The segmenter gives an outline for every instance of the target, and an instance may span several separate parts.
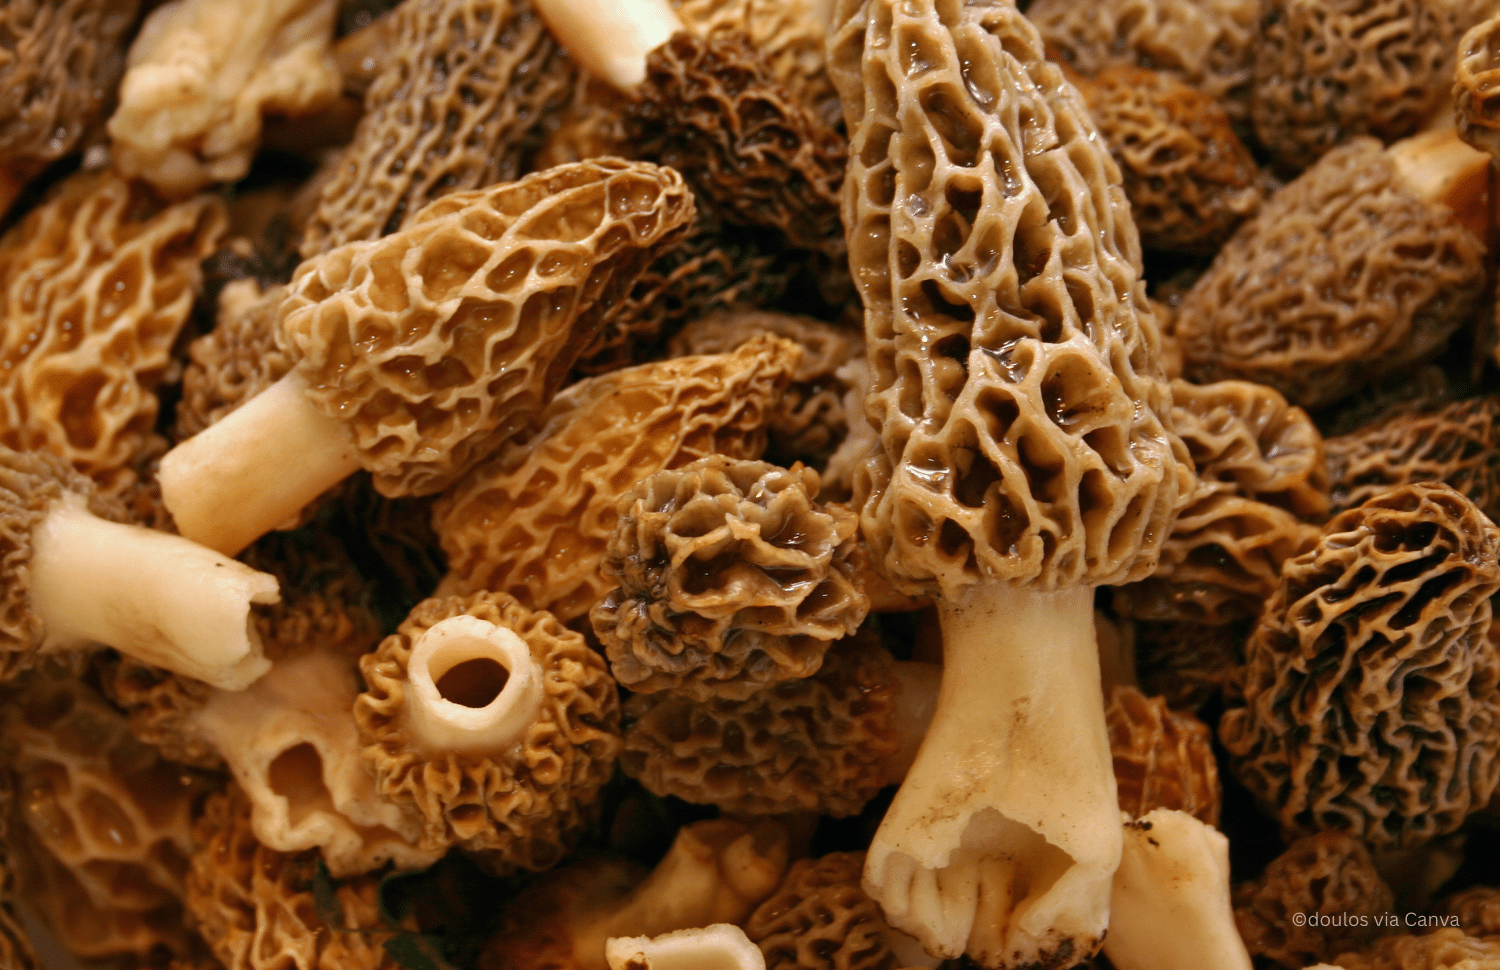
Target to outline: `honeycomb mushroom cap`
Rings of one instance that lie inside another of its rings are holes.
[[[1233,892],[1236,923],[1251,955],[1265,958],[1288,970],[1297,970],[1368,943],[1381,931],[1371,917],[1390,912],[1395,904],[1394,894],[1381,878],[1364,844],[1342,833],[1328,831],[1299,840],[1269,864],[1259,879],[1236,886]],[[1326,922],[1312,917],[1329,917]],[[1348,916],[1365,916],[1363,921]]]
[[[445,488],[524,426],[558,391],[573,361],[616,300],[693,214],[693,199],[676,172],[648,164],[605,159],[561,167],[487,189],[450,194],[426,206],[400,233],[370,242],[350,243],[299,266],[282,309],[284,337],[309,385],[309,399],[322,411],[349,423],[356,447],[383,495],[432,494]]]
[[[1165,72],[1115,65],[1101,71],[1079,88],[1123,175],[1125,190],[1145,248],[1208,254],[1214,252],[1245,218],[1258,210],[1263,194],[1255,160],[1238,138],[1224,109],[1212,98]]]
[[[1500,779],[1500,653],[1487,636],[1491,618],[1490,596],[1500,587],[1500,531],[1467,499],[1446,485],[1414,484],[1391,490],[1328,522],[1316,548],[1284,564],[1281,583],[1246,645],[1246,671],[1230,685],[1219,732],[1239,778],[1285,829],[1298,833],[1337,828],[1380,848],[1409,848],[1456,830],[1468,814],[1484,806]]]
[[[1460,41],[1454,91],[1456,117],[1460,134],[1467,143],[1500,158],[1500,15],[1495,15],[1476,25]]]
[[[1337,511],[1352,508],[1389,489],[1412,482],[1444,482],[1469,497],[1492,521],[1500,517],[1500,397],[1493,395],[1455,402],[1432,409],[1407,409],[1326,442],[1329,466],[1333,476],[1332,500]]]
[[[766,959],[766,970],[891,970],[902,965],[891,949],[888,926],[878,904],[861,889],[861,879],[865,856],[864,852],[838,852],[815,859],[796,860],[777,892],[758,907],[744,927],[748,937],[759,946]]]
[[[1191,713],[1170,710],[1162,698],[1148,697],[1135,687],[1118,685],[1109,690],[1106,717],[1121,810],[1137,820],[1157,808],[1183,811],[1211,826],[1217,826],[1222,799],[1209,727]]]
[[[800,352],[790,341],[763,335],[730,354],[680,358],[604,374],[569,386],[534,422],[532,436],[499,452],[436,502],[433,520],[452,571],[446,583],[454,590],[492,589],[507,592],[532,608],[548,610],[566,623],[584,616],[612,586],[599,570],[617,519],[616,503],[626,490],[660,470],[684,465],[710,454],[752,460],[764,452],[766,418],[795,371]]]
[[[857,518],[841,506],[817,504],[818,473],[801,465],[789,470],[763,462],[732,459],[716,455],[652,475],[619,500],[617,521],[601,569],[617,585],[594,606],[589,617],[621,685],[637,692],[669,691],[700,700],[716,696],[742,700],[775,682],[813,676],[831,642],[854,634],[868,611],[869,601],[856,582]]]
[[[532,612],[507,594],[482,592],[465,597],[431,598],[419,605],[393,635],[359,662],[367,687],[353,705],[365,764],[375,776],[378,794],[420,819],[423,843],[435,849],[457,844],[495,872],[540,871],[555,865],[572,847],[590,819],[599,790],[611,775],[620,744],[618,694],[601,657],[547,612]],[[416,640],[439,621],[456,616],[472,616],[510,630],[521,638],[544,673],[545,699],[535,721],[527,726],[520,742],[498,756],[416,750],[408,723],[408,663]]]
[[[1219,697],[1230,676],[1243,662],[1243,645],[1248,635],[1248,627],[1245,623],[1212,626],[1187,622],[1142,622],[1135,624],[1140,683],[1149,696],[1161,696],[1172,709],[1196,711]]]
[[[532,171],[540,171],[557,165],[624,153],[628,141],[625,134],[623,111],[628,99],[608,83],[581,70],[575,74],[569,98],[563,106],[545,116],[540,125],[540,144],[530,157],[529,166]]]
[[[901,748],[901,738],[894,724],[897,686],[889,654],[851,639],[837,642],[825,655],[821,669],[807,679],[782,681],[739,701],[720,697],[700,701],[678,690],[634,695],[625,704],[626,731],[621,768],[655,794],[675,796],[696,804],[714,804],[727,813],[766,814],[807,811],[841,817],[857,814],[887,781],[887,760]]]
[[[1323,156],[1315,166],[1267,200],[1259,214],[1240,226],[1181,304],[1174,328],[1184,354],[1186,378],[1201,383],[1237,377],[1274,387],[1295,404],[1311,408],[1332,403],[1380,377],[1405,370],[1438,352],[1451,332],[1472,315],[1482,284],[1483,245],[1444,206],[1418,199],[1407,188],[1377,140],[1358,137]]]
[[[263,290],[254,280],[243,280],[226,285],[220,293],[218,319],[213,329],[190,343],[189,361],[183,372],[181,395],[177,407],[174,437],[180,442],[200,432],[276,382],[295,367],[296,359],[280,342],[280,307],[287,293],[283,286],[273,286]]]
[[[1415,132],[1431,116],[1446,86],[1459,33],[1460,0],[1264,0],[1261,9],[1262,30],[1254,49],[1254,84],[1250,107],[1257,137],[1281,165],[1293,171],[1303,170],[1332,148],[1357,136],[1370,134],[1389,142]]]
[[[335,884],[333,901],[349,932],[339,932],[323,923],[314,891],[320,855],[314,850],[291,854],[271,850],[257,841],[252,831],[250,802],[234,784],[209,797],[193,829],[194,845],[187,882],[186,904],[199,929],[225,970],[268,970],[330,968],[373,970],[400,966],[382,947],[394,934],[384,931],[378,901],[378,875],[358,876]]]
[[[1338,955],[1334,960],[1342,970],[1471,970],[1486,970],[1500,965],[1500,938],[1468,936],[1463,929],[1449,927],[1424,935],[1403,934],[1384,937],[1357,951]]]
[[[173,347],[187,319],[201,279],[199,262],[211,252],[226,223],[220,200],[206,195],[163,208],[140,186],[108,171],[72,175],[0,241],[0,348],[0,443],[16,449],[46,449],[65,456],[109,491],[118,492],[134,482],[136,462],[152,447],[159,404],[155,391],[171,361]]]

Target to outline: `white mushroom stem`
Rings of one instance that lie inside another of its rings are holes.
[[[901,748],[886,761],[886,784],[898,784],[905,778],[916,758],[936,711],[942,676],[942,668],[939,664],[911,661],[896,661],[895,676],[899,685],[891,724],[901,738]]]
[[[304,506],[360,468],[350,432],[342,423],[325,415],[307,399],[305,378],[296,369],[218,422],[169,451],[161,461],[159,478],[165,503],[183,536],[227,555],[235,555],[260,536],[295,518]]]
[[[743,930],[730,924],[718,924],[702,928],[680,930],[654,938],[642,937],[615,938],[608,941],[606,953],[610,970],[765,970],[765,959],[759,948],[747,938]]]
[[[33,551],[30,566],[32,605],[45,624],[48,647],[67,648],[90,642],[105,644],[148,663],[230,690],[243,690],[270,668],[250,616],[251,604],[279,601],[277,579],[180,537],[140,527],[105,521],[89,512],[83,499],[70,494],[55,504],[32,534]]]
[[[869,847],[863,883],[894,927],[917,938],[930,953],[950,958],[965,953],[987,966],[1070,964],[1086,958],[1105,933],[1112,876],[1119,862],[1121,833],[1112,763],[1105,725],[1089,587],[1043,594],[987,583],[941,603],[946,657],[935,717],[915,761]]]
[[[685,27],[667,0],[536,0],[536,6],[554,36],[586,70],[628,93],[644,81],[647,55]]]
[[[414,743],[431,752],[459,752],[481,756],[498,754],[520,741],[539,716],[544,698],[544,671],[532,656],[529,646],[515,632],[472,616],[456,616],[440,621],[417,639],[408,663],[407,725]]]
[[[1446,128],[1416,135],[1395,143],[1387,149],[1387,154],[1410,191],[1420,199],[1449,206],[1459,221],[1482,241],[1487,239],[1488,227],[1489,188],[1490,156],[1465,143],[1459,136],[1456,128]]]
[[[1121,863],[1114,880],[1109,931],[1103,949],[1116,970],[1251,970],[1252,962],[1236,926],[1231,902],[1228,839],[1190,814],[1158,808],[1135,822],[1126,822]]]

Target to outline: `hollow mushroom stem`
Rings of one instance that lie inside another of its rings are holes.
[[[1387,150],[1387,155],[1412,193],[1425,201],[1446,205],[1453,210],[1459,222],[1482,240],[1487,238],[1488,220],[1486,212],[1489,188],[1490,156],[1463,141],[1455,127],[1421,133],[1394,143]]]
[[[295,518],[304,505],[360,468],[349,430],[317,409],[306,396],[306,380],[296,369],[218,422],[169,451],[161,461],[159,478],[165,503],[183,536],[227,555],[235,555],[261,535]]]
[[[918,938],[930,953],[951,958],[965,953],[989,967],[1086,956],[1104,934],[1112,876],[1120,858],[1121,829],[1101,692],[1090,587],[1046,593],[984,583],[940,604],[945,646],[943,674],[935,715],[917,757],[869,847],[863,885],[893,926]]]
[[[46,626],[49,646],[64,647],[98,641],[141,660],[229,690],[243,690],[270,668],[250,618],[251,603],[273,603],[280,599],[276,579],[178,536],[100,519],[88,511],[83,498],[70,495],[58,501],[34,531],[31,576],[32,604]]]
[[[524,640],[512,631],[473,616],[461,615],[442,620],[423,633],[414,645],[409,662],[409,718],[413,741],[431,751],[452,751],[483,756],[498,754],[519,740],[538,717],[544,697],[543,672]]]
[[[553,34],[586,70],[627,93],[644,81],[647,55],[685,27],[667,0],[536,0],[536,6]]]

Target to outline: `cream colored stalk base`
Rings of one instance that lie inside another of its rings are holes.
[[[418,638],[408,662],[408,728],[414,742],[430,752],[460,752],[481,756],[498,754],[522,739],[529,727],[537,721],[544,698],[543,671],[525,642],[516,633],[473,616],[454,616],[436,624]],[[482,708],[468,707],[444,698],[437,686],[445,674],[462,663],[477,659],[492,660],[509,674],[501,691]]]
[[[941,686],[942,668],[939,664],[910,661],[896,661],[895,666],[896,679],[900,685],[893,714],[893,724],[901,739],[901,747],[886,763],[886,784],[898,784],[903,781],[915,760],[935,714]]]
[[[423,868],[435,862],[442,854],[422,852],[413,845],[420,831],[397,807],[380,799],[359,755],[359,740],[351,708],[360,689],[355,665],[347,651],[322,648],[278,661],[267,675],[243,693],[218,692],[193,718],[197,727],[217,747],[252,803],[252,827],[257,838],[270,848],[290,853],[319,847],[331,874],[340,878],[370,871],[392,860],[398,868]]]
[[[295,517],[305,505],[360,468],[350,434],[341,423],[324,415],[307,400],[305,379],[295,370],[212,426],[169,451],[161,461],[159,476],[164,501],[182,535],[227,555],[235,555],[259,537]]]
[[[1156,809],[1135,822],[1125,821],[1122,859],[1112,887],[1110,927],[1103,951],[1117,970],[1251,970],[1253,964],[1236,927],[1230,896],[1229,840],[1214,828],[1179,810]]]
[[[536,0],[535,4],[554,36],[586,70],[628,93],[644,80],[647,55],[685,27],[667,0]]]
[[[1486,207],[1491,159],[1489,155],[1476,149],[1461,140],[1455,127],[1421,133],[1394,143],[1387,149],[1387,153],[1410,191],[1420,199],[1449,206],[1462,224],[1482,240],[1487,239],[1488,225]]]
[[[717,924],[702,928],[679,930],[653,939],[643,936],[608,940],[606,952],[610,970],[766,970],[764,956],[739,927],[729,924]]]
[[[242,690],[271,668],[250,618],[251,604],[279,601],[277,579],[180,537],[136,526],[108,522],[91,514],[80,497],[69,495],[55,504],[32,536],[31,584],[33,605],[46,626],[48,647],[66,648],[96,641],[144,661],[228,690]]]
[[[1087,959],[1105,933],[1112,876],[1119,862],[1121,834],[1114,778],[1104,720],[1090,588],[1040,594],[989,584],[941,604],[945,648],[944,671],[935,717],[914,763],[869,847],[863,883],[894,927],[917,938],[931,954],[953,958],[965,953],[987,967],[1064,966]]]

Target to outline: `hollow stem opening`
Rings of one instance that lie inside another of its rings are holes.
[[[644,80],[647,54],[685,28],[667,0],[537,0],[536,5],[554,36],[586,70],[628,93]]]
[[[457,616],[439,622],[418,638],[408,662],[410,728],[414,741],[432,752],[453,751],[481,755],[496,754],[520,740],[539,715],[544,695],[542,670],[525,642],[512,631],[471,616]]]

